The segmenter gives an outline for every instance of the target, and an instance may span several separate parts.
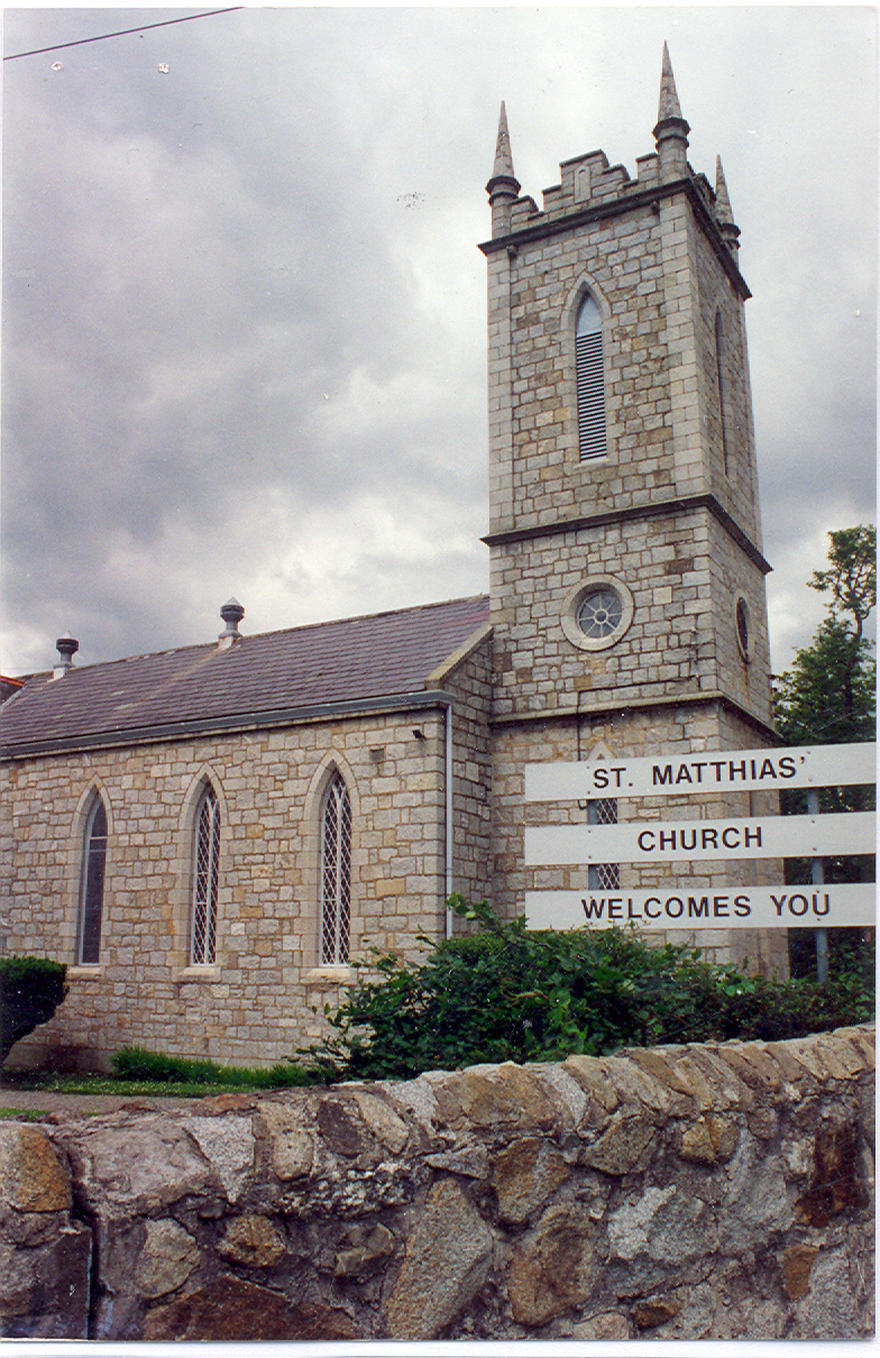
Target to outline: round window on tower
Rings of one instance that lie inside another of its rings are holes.
[[[623,614],[623,602],[617,591],[610,585],[591,589],[583,596],[576,612],[576,620],[582,632],[590,639],[604,639],[612,635],[619,627]]]
[[[746,599],[740,594],[735,603],[735,626],[737,645],[743,660],[747,662],[751,660],[753,647],[750,611]]]
[[[633,597],[626,585],[619,579],[604,576],[589,578],[581,583],[568,595],[563,609],[562,624],[566,636],[573,645],[584,650],[601,650],[611,647],[621,639],[631,624],[634,610]]]

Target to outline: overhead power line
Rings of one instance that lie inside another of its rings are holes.
[[[219,10],[182,16],[175,19],[157,22],[123,30],[98,35],[29,51],[3,56],[4,62],[40,54],[48,53],[108,39],[204,18],[237,11],[246,6],[236,6]]]

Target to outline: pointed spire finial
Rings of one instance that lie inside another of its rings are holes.
[[[716,204],[716,215],[720,223],[733,223],[733,216],[724,174],[720,154],[716,159],[716,182],[715,186]]]
[[[511,208],[518,196],[521,186],[514,173],[505,105],[502,100],[497,135],[495,157],[492,176],[486,186],[492,211],[493,236],[504,235],[510,230]]]
[[[663,50],[661,82],[658,112],[658,123],[668,118],[682,119],[682,115],[668,49],[668,44],[664,42]]]
[[[715,213],[719,226],[722,238],[735,259],[739,246],[739,229],[735,224],[720,156],[716,160]]]
[[[682,115],[667,45],[664,41],[658,120],[653,130],[660,164],[660,175],[662,183],[688,177],[687,153],[689,125]]]
[[[501,102],[492,179],[503,177],[511,179],[515,178],[507,120],[505,102]]]

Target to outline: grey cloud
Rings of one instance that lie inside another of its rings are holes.
[[[750,285],[749,328],[767,551],[788,563],[803,525],[844,510],[866,519],[873,505],[873,342],[852,314],[871,305],[873,193],[858,165],[872,154],[872,68],[858,11],[760,10],[354,10],[253,9],[69,50],[56,74],[45,57],[8,65],[5,100],[4,548],[10,669],[31,666],[41,630],[48,647],[77,613],[85,661],[207,637],[225,590],[245,598],[248,624],[268,628],[314,619],[327,604],[345,614],[485,588],[486,447],[483,262],[474,245],[489,233],[483,186],[490,172],[498,99],[507,97],[515,162],[526,193],[555,182],[557,160],[602,145],[613,161],[650,152],[662,37],[669,37],[697,169],[711,171],[720,150],[743,239],[742,264]],[[7,19],[8,49],[133,24],[132,11],[15,11]],[[357,518],[364,503],[383,503],[400,526],[379,544]],[[310,524],[321,524],[323,588],[295,554]],[[818,87],[829,101],[848,101],[849,134],[842,138],[814,97]],[[835,444],[835,494],[827,495],[829,450]],[[137,11],[143,23],[186,11]],[[459,531],[472,535],[471,548],[447,545]]]

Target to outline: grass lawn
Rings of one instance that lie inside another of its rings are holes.
[[[0,1109],[3,1090],[40,1091],[59,1094],[104,1095],[135,1097],[201,1098],[219,1094],[295,1087],[315,1083],[314,1078],[294,1063],[279,1063],[271,1067],[248,1067],[224,1066],[208,1060],[193,1060],[148,1052],[138,1048],[125,1048],[113,1056],[115,1074],[91,1073],[63,1074],[41,1070],[9,1071],[0,1073]]]
[[[59,1075],[36,1072],[28,1072],[13,1076],[5,1074],[0,1082],[0,1108],[4,1089],[64,1094],[167,1097],[172,1098],[199,1098],[227,1092],[237,1092],[254,1087],[232,1082],[212,1084],[188,1081],[129,1080],[98,1074]]]

